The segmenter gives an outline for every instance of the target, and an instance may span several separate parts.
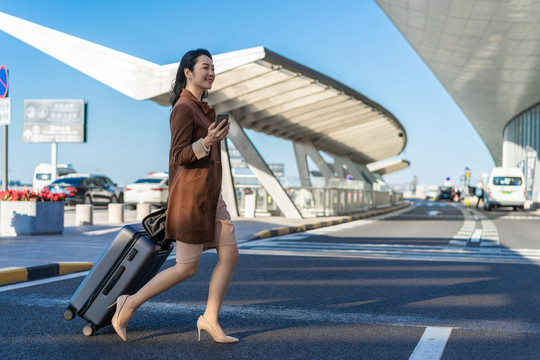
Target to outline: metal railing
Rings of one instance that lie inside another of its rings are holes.
[[[403,199],[403,194],[398,192],[394,192],[389,189],[378,190],[354,188],[344,188],[330,187],[326,188],[316,187],[285,187],[285,189],[295,205],[304,217],[312,217],[345,215],[352,214],[376,208],[394,205]],[[282,215],[272,198],[262,186],[258,185],[235,185],[235,189],[237,193],[238,208],[241,216],[244,215],[245,201],[246,194],[255,194],[255,211],[257,215]]]

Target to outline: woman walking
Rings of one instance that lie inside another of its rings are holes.
[[[197,320],[199,342],[201,330],[208,332],[217,343],[236,343],[238,339],[226,335],[219,324],[218,315],[225,295],[229,287],[238,257],[238,250],[232,222],[221,194],[222,172],[220,142],[225,139],[229,132],[230,124],[217,128],[215,122],[215,110],[202,100],[211,88],[215,78],[214,66],[211,55],[206,49],[196,49],[188,52],[182,57],[172,90],[171,103],[173,107],[170,115],[171,145],[169,155],[169,200],[166,218],[166,238],[176,240],[176,265],[160,272],[135,294],[119,296],[116,302],[116,311],[112,320],[112,325],[119,336],[126,342],[126,328],[135,311],[146,301],[196,274],[204,250],[216,248],[219,260],[211,277],[206,310]]]

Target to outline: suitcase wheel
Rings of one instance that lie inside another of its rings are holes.
[[[93,325],[88,325],[83,328],[83,334],[86,336],[92,336],[96,330]]]
[[[74,319],[76,314],[75,313],[71,308],[67,308],[64,312],[63,316],[65,320],[70,320]]]

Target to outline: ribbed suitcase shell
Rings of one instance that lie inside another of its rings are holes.
[[[145,232],[132,225],[125,225],[120,231],[92,268],[75,293],[67,307],[91,324],[94,330],[110,325],[116,308],[107,309],[122,294],[134,294],[157,273],[173,249],[173,244],[169,242],[158,244],[148,237]]]

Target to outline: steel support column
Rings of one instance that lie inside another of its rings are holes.
[[[293,144],[296,158],[301,185],[303,187],[311,187],[311,183],[309,171],[307,163],[307,152],[302,144],[294,143]]]
[[[228,148],[226,141],[221,141],[221,148],[222,170],[223,168],[222,177],[222,192],[223,198],[231,215],[238,217],[239,213],[236,198],[236,192],[234,186],[234,182],[232,174],[232,170],[230,164],[230,159],[229,155]]]
[[[327,163],[322,157],[318,151],[312,144],[308,143],[295,143],[295,145],[304,150],[311,158],[313,160],[324,177],[329,179],[335,177],[334,172]]]
[[[349,174],[353,175],[354,179],[360,181],[365,181],[365,177],[361,174],[367,175],[365,176],[372,181],[376,181],[372,174],[363,165],[355,163],[350,159],[346,157],[336,156],[332,155],[336,161],[337,164],[340,164],[341,168],[343,165],[346,167]]]
[[[245,159],[249,167],[286,217],[291,218],[302,218],[302,216],[288,195],[258,152],[256,148],[247,136],[240,125],[231,114],[229,119],[231,126],[229,137],[237,149]]]

